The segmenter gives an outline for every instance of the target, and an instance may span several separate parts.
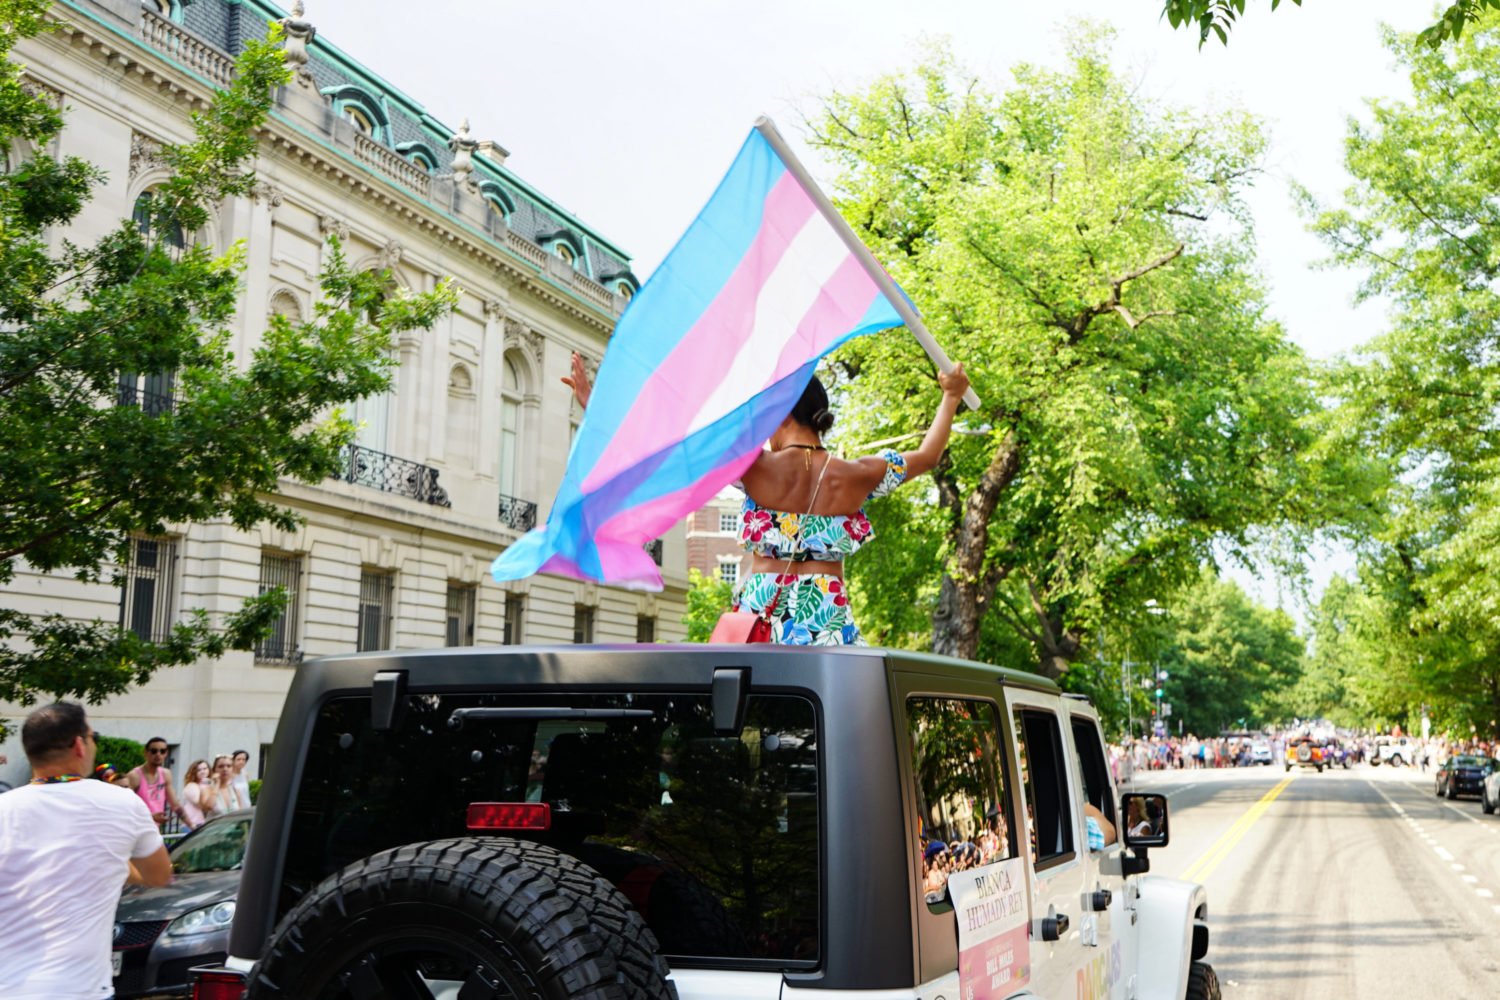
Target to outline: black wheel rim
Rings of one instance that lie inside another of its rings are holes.
[[[535,1000],[544,994],[517,955],[500,940],[456,940],[419,929],[405,928],[368,937],[356,948],[347,950],[341,960],[330,964],[328,974],[320,977],[313,994],[321,1000]]]

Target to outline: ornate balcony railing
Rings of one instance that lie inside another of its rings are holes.
[[[438,485],[438,470],[419,463],[351,443],[344,448],[341,458],[341,467],[335,478],[348,482],[411,498],[423,502],[444,507],[452,507],[445,489]]]
[[[211,43],[152,11],[143,11],[140,32],[142,40],[148,45],[168,55],[189,69],[203,76],[216,86],[226,88],[233,79],[234,60]]]
[[[498,506],[498,518],[503,525],[524,533],[534,528],[536,523],[537,507],[536,503],[500,494]]]
[[[656,539],[649,542],[644,546],[645,550],[657,566],[662,566],[664,545],[662,539]]]
[[[394,151],[362,134],[356,133],[354,137],[354,151],[356,158],[404,184],[414,192],[425,198],[430,194],[430,175],[426,169],[406,159]]]

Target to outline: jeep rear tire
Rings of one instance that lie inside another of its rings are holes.
[[[462,982],[464,993],[522,1000],[677,1000],[651,930],[615,887],[578,860],[547,847],[505,838],[467,838],[420,843],[385,851],[344,868],[311,890],[280,922],[252,974],[248,997],[335,1000],[378,995],[421,997],[432,994],[431,981]]]
[[[1481,793],[1481,803],[1482,811],[1488,815],[1492,815],[1495,811],[1495,806],[1488,797],[1487,786],[1482,786]]]
[[[1210,965],[1200,962],[1190,964],[1188,985],[1184,1000],[1222,1000],[1222,994],[1216,974]]]

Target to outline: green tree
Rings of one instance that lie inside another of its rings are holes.
[[[1163,700],[1173,705],[1173,720],[1180,720],[1186,732],[1213,736],[1226,729],[1258,726],[1282,720],[1290,715],[1282,696],[1294,688],[1302,672],[1304,645],[1287,613],[1262,607],[1250,600],[1238,586],[1205,570],[1195,584],[1187,588],[1171,607],[1172,638],[1161,649],[1155,664],[1169,675],[1162,683]]]
[[[1500,284],[1500,209],[1492,196],[1500,176],[1500,154],[1492,142],[1500,123],[1500,100],[1490,83],[1500,71],[1500,15],[1487,13],[1454,45],[1435,51],[1416,37],[1387,34],[1387,45],[1410,73],[1411,98],[1372,102],[1370,124],[1350,123],[1345,162],[1353,181],[1339,208],[1324,208],[1303,194],[1335,262],[1364,271],[1361,294],[1389,302],[1389,330],[1336,368],[1329,382],[1339,448],[1375,456],[1389,466],[1395,482],[1385,498],[1388,515],[1366,548],[1360,567],[1361,625],[1368,649],[1355,684],[1382,717],[1408,717],[1426,704],[1440,721],[1494,731],[1500,711],[1500,589],[1493,572],[1500,541],[1500,429],[1494,416],[1500,403]]]
[[[708,641],[721,614],[732,609],[733,587],[716,576],[706,576],[696,569],[689,569],[689,588],[686,595],[686,607],[683,622],[687,630],[685,642],[703,643]]]
[[[1173,28],[1197,29],[1200,47],[1215,35],[1223,45],[1227,45],[1229,34],[1235,23],[1246,12],[1247,0],[1164,0],[1163,15]],[[1500,0],[1456,0],[1442,10],[1437,21],[1422,31],[1416,38],[1434,49],[1446,41],[1459,39],[1467,26],[1480,20],[1487,10],[1500,10]],[[1270,7],[1274,12],[1283,0],[1270,0]],[[1294,5],[1301,6],[1302,0],[1291,0]]]
[[[932,481],[905,490],[881,511],[900,525],[899,549],[909,557],[897,587],[870,579],[871,562],[852,562],[863,625],[873,635],[909,636],[911,605],[931,613],[933,647],[939,652],[1011,663],[1018,644],[1042,672],[1055,678],[1086,654],[1089,636],[1103,621],[1131,621],[1145,602],[1190,581],[1218,547],[1243,555],[1260,525],[1306,528],[1332,517],[1331,497],[1358,498],[1357,460],[1341,455],[1314,456],[1318,407],[1305,358],[1266,317],[1242,192],[1263,153],[1261,129],[1245,115],[1200,116],[1143,101],[1107,64],[1108,31],[1083,26],[1072,34],[1066,72],[1020,66],[1013,87],[996,97],[937,51],[908,76],[887,77],[861,92],[829,96],[811,135],[838,167],[839,208],[923,310],[934,333],[968,367],[984,405],[956,436]],[[883,440],[922,425],[936,397],[931,371],[908,336],[893,335],[855,340],[835,357],[851,440]],[[915,556],[921,536],[942,540],[933,558]]]
[[[168,526],[222,518],[243,529],[266,521],[289,528],[297,519],[273,499],[281,476],[315,483],[333,473],[354,428],[336,409],[389,386],[388,353],[396,332],[428,327],[455,299],[447,285],[427,294],[390,294],[387,276],[351,272],[334,244],[313,320],[296,324],[275,316],[249,358],[233,357],[229,335],[245,254],[241,245],[221,257],[175,236],[199,230],[213,205],[248,192],[254,178],[245,168],[277,87],[288,80],[274,23],[267,42],[250,42],[237,61],[234,82],[193,118],[194,140],[161,151],[174,173],[151,197],[145,226],[127,219],[91,247],[66,242],[50,251],[48,234],[66,230],[104,176],[77,157],[59,161],[39,153],[0,174],[0,585],[13,579],[20,559],[36,570],[70,572],[87,581],[109,580],[126,560],[131,536],[163,534]],[[156,670],[250,647],[277,616],[285,596],[272,591],[218,622],[195,610],[163,642],[150,642],[112,623],[29,616],[0,607],[0,700],[29,704],[40,694],[97,701],[147,680]],[[46,0],[0,0],[0,149],[18,142],[42,151],[62,127],[62,114],[22,87],[21,66],[10,56],[17,41],[46,31]]]

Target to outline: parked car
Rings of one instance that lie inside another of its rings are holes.
[[[1324,769],[1323,748],[1316,740],[1309,736],[1305,736],[1288,741],[1285,765],[1285,771],[1290,771],[1293,766],[1314,767],[1319,773]]]
[[[1254,765],[1271,765],[1275,762],[1270,744],[1265,741],[1258,740],[1251,743],[1251,760]]]
[[[1493,814],[1500,805],[1500,767],[1496,767],[1483,781],[1481,787],[1481,805],[1484,813]]]
[[[195,971],[198,998],[529,997],[539,1000],[661,1000],[963,997],[970,990],[1055,1000],[1105,992],[1182,1000],[1219,1000],[1202,884],[1150,875],[1148,852],[1169,842],[1168,800],[1162,794],[1120,794],[1112,780],[1096,710],[1085,698],[1024,672],[893,649],[688,645],[422,650],[333,656],[301,664],[288,690],[224,964]],[[984,961],[959,965],[960,943],[975,930],[986,931]],[[1101,844],[1088,846],[1098,815],[1113,821]]]
[[[1500,768],[1500,763],[1491,758],[1477,755],[1452,755],[1440,765],[1435,776],[1435,794],[1452,800],[1459,795],[1474,795],[1482,798],[1484,779]]]
[[[1325,766],[1330,768],[1338,766],[1348,769],[1349,765],[1349,755],[1347,750],[1337,738],[1330,737],[1324,745],[1323,755]]]
[[[228,933],[235,909],[241,870],[254,810],[242,810],[213,818],[169,847],[174,873],[173,884],[159,888],[127,886],[117,907],[112,957],[114,964],[114,987],[118,998],[190,994],[189,970],[195,966],[222,961],[226,953]]]

